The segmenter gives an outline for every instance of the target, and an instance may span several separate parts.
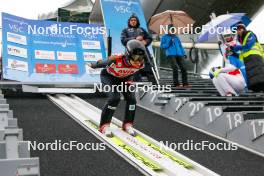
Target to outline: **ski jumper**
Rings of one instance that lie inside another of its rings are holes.
[[[133,80],[133,75],[138,71],[144,67],[144,63],[138,68],[132,66],[127,59],[125,55],[114,55],[116,56],[111,56],[108,60],[104,61],[99,61],[92,64],[91,68],[103,68],[100,75],[101,81],[104,86],[111,86],[111,91],[107,93],[108,99],[102,111],[101,117],[100,126],[110,123],[116,108],[120,101],[120,93],[115,86],[123,84],[127,86],[126,91],[120,92],[123,94],[126,101],[126,106],[124,119],[124,123],[133,123],[136,109],[136,105],[135,92],[130,90],[128,87],[132,85],[128,83]]]

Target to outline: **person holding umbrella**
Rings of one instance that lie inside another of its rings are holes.
[[[163,12],[162,12],[151,17],[151,19],[149,23],[149,29],[154,32],[161,35],[165,33],[161,40],[161,44],[160,47],[166,51],[166,55],[170,63],[173,70],[173,84],[178,87],[182,85],[178,82],[178,69],[177,65],[179,66],[182,73],[182,78],[184,88],[190,85],[188,83],[187,72],[183,62],[185,57],[186,59],[186,55],[184,50],[178,37],[174,34],[170,33],[170,31],[178,34],[182,34],[185,30],[186,28],[190,33],[191,27],[195,22],[186,12],[182,11],[179,11],[167,10]],[[177,26],[177,31],[173,30],[173,26]],[[168,27],[167,30],[161,30],[165,28],[163,27]]]
[[[232,46],[230,46],[230,49],[235,52],[241,51],[239,56],[240,60],[244,62],[246,68],[246,72],[247,74],[249,87],[248,88],[254,91],[263,91],[264,89],[264,79],[263,81],[264,73],[264,52],[262,47],[258,41],[257,37],[256,36],[252,31],[248,31],[246,28],[245,24],[241,23],[237,23],[237,30],[238,40],[240,43],[240,45]]]
[[[160,48],[164,49],[166,53],[167,59],[169,60],[171,67],[173,70],[173,82],[174,86],[179,87],[181,86],[178,79],[178,67],[180,68],[182,76],[182,79],[183,87],[189,87],[187,73],[187,71],[184,65],[184,58],[188,58],[187,57],[183,48],[181,42],[176,34],[172,34],[170,29],[174,26],[171,23],[168,27],[168,34],[166,34],[162,37],[160,45]]]

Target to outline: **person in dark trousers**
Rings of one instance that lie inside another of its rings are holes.
[[[122,129],[130,135],[135,136],[135,133],[132,127],[134,120],[135,113],[136,109],[136,101],[134,91],[129,88],[131,85],[131,81],[133,81],[133,75],[138,71],[144,67],[144,60],[146,56],[145,46],[137,40],[130,40],[126,45],[126,50],[125,54],[119,55],[110,56],[109,60],[103,61],[99,61],[88,65],[92,68],[103,68],[100,75],[101,81],[104,86],[111,86],[111,91],[107,92],[108,96],[108,99],[102,111],[100,124],[99,128],[101,129],[99,131],[104,134],[108,137],[112,137],[112,133],[109,127],[110,127],[111,120],[116,108],[119,103],[120,99],[120,94],[116,87],[118,85],[128,86],[123,90],[122,88],[122,93],[126,101],[125,117],[123,122]]]
[[[183,87],[187,87],[189,86],[188,82],[187,71],[183,63],[185,58],[187,58],[187,57],[183,48],[181,42],[177,36],[178,35],[172,34],[169,31],[169,33],[164,35],[161,40],[160,48],[164,49],[166,53],[167,59],[169,60],[171,67],[173,70],[173,82],[174,86],[178,87],[182,86],[179,82],[178,77],[178,67],[179,67],[181,71],[182,79]],[[168,28],[169,29],[173,27],[173,25],[169,25]]]
[[[152,63],[150,63],[151,61],[151,57],[148,49],[147,48],[152,42],[152,38],[144,28],[140,27],[140,22],[137,16],[133,14],[130,17],[128,20],[128,27],[124,29],[123,30],[121,34],[121,42],[125,47],[127,43],[127,42],[133,39],[135,39],[141,42],[146,48],[147,56],[145,60],[145,68],[141,70],[137,73],[135,74],[134,79],[136,81],[141,81],[141,77],[142,75],[147,77],[148,79],[148,81],[152,82],[154,85],[156,82],[154,76],[151,69]]]
[[[244,62],[246,68],[246,72],[248,79],[248,88],[254,91],[264,91],[264,79],[263,81],[264,75],[264,52],[262,47],[258,41],[257,37],[256,36],[252,31],[248,31],[243,23],[238,23],[237,26],[237,34],[240,45],[232,46],[230,46],[230,49],[235,52],[241,51],[240,52],[239,59]]]

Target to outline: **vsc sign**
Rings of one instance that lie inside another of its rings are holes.
[[[12,30],[14,32],[18,33],[22,33],[23,31],[23,27],[18,25],[10,24],[9,25],[10,30]]]

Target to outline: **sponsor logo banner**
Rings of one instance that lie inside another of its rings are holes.
[[[27,45],[27,40],[26,36],[20,35],[15,33],[7,32],[7,41],[19,44],[26,45]]]
[[[102,60],[102,53],[97,53],[87,52],[83,52],[84,60],[85,61],[95,62],[99,60]]]
[[[99,49],[97,50],[101,49],[100,41],[85,40],[82,40],[82,48],[85,49]]]
[[[105,29],[102,25],[94,24],[63,22],[59,22],[40,20],[35,20],[27,19],[5,13],[2,13],[1,18],[2,24],[2,52],[2,75],[4,79],[26,82],[43,82],[47,83],[74,82],[88,83],[95,82],[100,82],[100,75],[93,75],[86,71],[85,63],[97,61],[99,59],[106,60],[106,53],[104,39]],[[89,52],[95,52],[101,54],[89,54]],[[18,60],[15,62],[10,62],[14,60]],[[83,58],[85,57],[87,61]],[[26,63],[20,61],[25,61]]]
[[[58,72],[61,74],[78,74],[78,65],[76,64],[59,64],[58,67]]]
[[[55,60],[55,55],[54,51],[40,50],[35,50],[35,58],[38,59],[44,59],[51,60]]]
[[[28,57],[27,53],[27,49],[23,48],[10,45],[7,45],[7,52],[9,55],[13,55],[14,56],[26,58]]]
[[[56,64],[44,64],[38,63],[35,65],[36,73],[46,73],[50,74],[52,73],[56,73]]]
[[[76,53],[77,52],[67,52],[57,51],[57,59],[60,60],[65,60],[76,61],[77,60]]]
[[[134,74],[137,70],[138,71],[137,69],[133,69],[123,68],[115,68],[114,70],[116,73],[118,75],[122,77],[123,77]]]
[[[12,59],[8,59],[8,68],[13,70],[17,70],[25,72],[28,72],[28,63],[26,62]]]

